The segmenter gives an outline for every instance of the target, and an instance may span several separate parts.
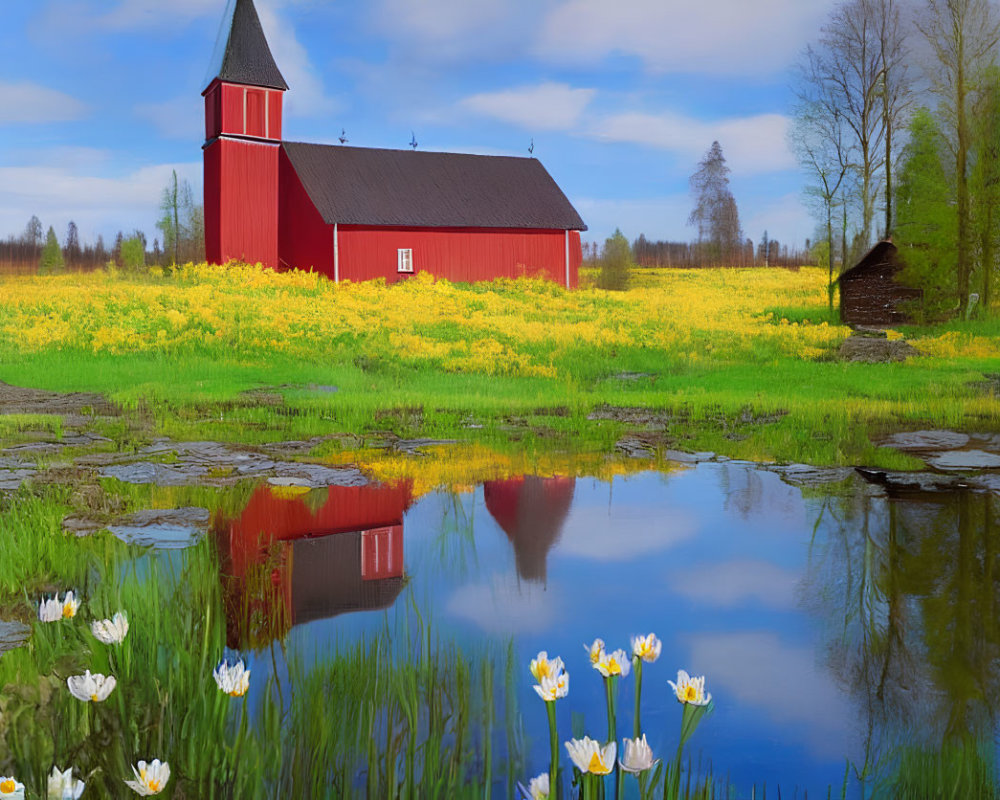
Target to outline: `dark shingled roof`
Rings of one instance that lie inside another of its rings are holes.
[[[898,248],[889,240],[882,240],[877,243],[852,267],[841,274],[835,282],[852,279],[874,265],[890,264],[897,272],[902,268],[897,261]]]
[[[259,18],[252,0],[236,0],[231,26],[218,78],[227,82],[285,90],[289,88],[275,63],[260,23]]]
[[[538,159],[527,158],[349,147],[286,142],[282,145],[307,193],[326,223],[421,227],[523,228],[534,229],[587,230],[581,218]]]

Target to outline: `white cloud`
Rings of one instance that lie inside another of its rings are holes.
[[[702,567],[693,567],[671,574],[669,582],[673,591],[690,600],[716,607],[741,607],[749,601],[754,601],[766,607],[781,610],[788,610],[796,607],[795,592],[801,578],[798,574],[781,568],[769,562],[751,561],[729,561]]]
[[[78,119],[87,112],[87,106],[68,94],[30,82],[13,83],[0,81],[0,125],[16,123],[47,123],[68,121]]]
[[[446,611],[453,616],[472,622],[486,632],[495,635],[509,635],[515,633],[541,633],[551,628],[563,613],[558,597],[552,590],[535,583],[521,582],[497,575],[488,583],[471,584],[458,588],[446,602]]]
[[[274,58],[290,89],[285,96],[284,107],[287,115],[301,117],[327,116],[337,110],[339,104],[326,94],[322,79],[310,60],[307,52],[284,15],[279,14],[277,9],[288,3],[283,0],[259,0],[256,4],[261,23]]]
[[[668,550],[693,537],[698,527],[697,520],[682,512],[675,512],[656,523],[650,523],[648,509],[616,504],[609,510],[600,510],[584,505],[573,505],[563,526],[563,531],[555,551],[560,556],[570,556],[599,561],[630,561],[643,556]]]
[[[674,152],[680,158],[689,160],[693,166],[705,153],[714,139],[720,142],[726,161],[734,176],[759,174],[796,168],[796,160],[787,145],[788,117],[778,114],[764,114],[708,122],[669,112],[654,114],[638,112],[625,112],[598,119],[588,134],[602,141],[634,143]]]
[[[475,94],[460,101],[460,106],[472,112],[530,129],[570,129],[576,126],[585,109],[595,95],[595,89],[575,88],[563,83],[545,82],[535,86],[527,86],[499,91]]]
[[[76,221],[83,241],[92,241],[101,233],[107,238],[119,229],[127,231],[138,228],[146,233],[150,241],[159,234],[155,229],[161,194],[175,168],[179,177],[190,182],[198,197],[202,183],[202,166],[200,162],[152,165],[143,167],[125,175],[109,176],[102,174],[106,159],[95,152],[89,163],[83,160],[69,166],[54,166],[46,158],[41,165],[0,166],[0,185],[5,187],[0,199],[0,231],[20,232],[32,214],[37,215],[46,227],[52,225],[61,236],[70,220]]]
[[[185,96],[157,103],[147,103],[136,105],[134,111],[137,116],[150,122],[164,138],[188,141],[197,141],[204,137],[204,100],[199,96]]]
[[[795,727],[787,735],[798,740],[804,730],[806,742],[817,755],[843,759],[850,740],[852,707],[828,673],[818,666],[813,649],[783,644],[775,634],[768,632],[701,634],[691,637],[691,663],[696,674],[706,674],[706,688],[718,698],[726,692],[732,693],[739,702],[755,708],[781,727]]]
[[[649,68],[656,71],[740,76],[772,74],[783,69],[794,60],[803,43],[814,35],[834,0],[756,0],[705,0],[683,3],[660,0],[622,0],[613,4],[603,0],[566,0],[551,11],[543,21],[534,52],[537,57],[561,62],[590,63],[613,54],[637,57]]]

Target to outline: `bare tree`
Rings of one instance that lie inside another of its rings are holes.
[[[802,104],[797,108],[791,132],[791,142],[801,166],[812,181],[806,190],[807,194],[819,203],[819,210],[825,223],[826,240],[828,244],[828,307],[833,310],[834,278],[833,213],[839,193],[851,166],[852,151],[848,141],[847,124],[839,110],[830,103],[814,100],[807,104]]]
[[[718,141],[714,141],[690,180],[690,187],[695,199],[695,206],[687,222],[698,229],[698,244],[706,263],[720,265],[739,257],[742,244],[742,236],[736,202],[729,188],[729,170]]]
[[[907,58],[899,10],[899,0],[850,0],[834,9],[823,28],[817,46],[807,48],[800,69],[798,93],[800,102],[806,104],[820,103],[822,117],[840,116],[850,148],[857,151],[851,167],[857,174],[861,229],[858,238],[859,247],[864,250],[871,244],[876,200],[884,186],[886,202],[886,231],[891,231],[891,199],[892,133],[901,124],[912,93],[912,83],[907,68]]]
[[[972,107],[989,68],[995,62],[995,52],[1000,36],[1000,22],[990,0],[928,0],[925,12],[917,24],[933,50],[934,60],[926,67],[931,89],[939,99],[938,112],[955,159],[956,202],[957,218],[956,269],[957,290],[960,307],[964,308],[968,301],[971,268],[970,259],[970,216],[969,157],[972,135],[970,120]]]

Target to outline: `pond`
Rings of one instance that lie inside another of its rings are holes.
[[[669,684],[681,669],[704,678],[713,703],[684,749],[681,795],[737,797],[921,797],[943,780],[965,788],[958,796],[995,795],[995,718],[1000,676],[997,577],[1000,567],[997,509],[992,493],[879,485],[848,469],[798,474],[739,462],[711,462],[616,477],[521,476],[420,493],[411,481],[313,489],[260,483],[242,487],[213,511],[208,535],[187,548],[132,549],[112,578],[135,626],[143,613],[196,620],[214,611],[229,662],[243,657],[252,673],[247,698],[221,704],[182,682],[172,689],[188,737],[220,737],[223,754],[197,772],[185,764],[181,742],[173,746],[173,774],[201,788],[191,796],[519,796],[516,785],[549,770],[549,720],[528,665],[542,651],[562,658],[570,678],[568,695],[554,702],[565,797],[571,797],[572,764],[562,743],[575,736],[607,737],[606,686],[586,650],[596,637],[631,654],[631,637],[654,632],[663,644],[657,661],[643,664],[641,722],[654,755],[670,765],[676,754],[683,711]],[[617,737],[632,736],[635,672],[617,680]],[[167,669],[193,669],[224,654],[197,646],[215,628],[192,623],[191,658]],[[95,710],[94,730],[116,731],[110,710]],[[207,709],[194,715],[175,694],[187,691]],[[626,775],[624,797],[638,797],[638,782]]]

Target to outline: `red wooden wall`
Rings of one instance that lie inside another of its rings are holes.
[[[235,259],[274,268],[278,267],[278,167],[279,145],[221,138],[211,143],[204,151],[206,255],[209,262],[219,264]]]
[[[288,268],[313,269],[326,275],[332,280],[334,276],[333,249],[333,227],[326,224],[312,202],[294,170],[286,153],[282,149],[279,159],[279,262],[282,267]]]
[[[282,114],[283,92],[279,90],[251,87],[221,82],[216,79],[205,92],[206,141],[223,134],[258,137],[280,142],[282,131]]]
[[[566,240],[563,230],[418,228],[376,228],[357,226],[340,226],[338,231],[339,279],[358,281],[381,277],[392,283],[408,276],[398,272],[397,249],[412,248],[414,273],[424,271],[452,281],[472,282],[497,278],[529,276],[546,277],[565,286]],[[576,287],[581,254],[579,232],[570,231],[570,287]]]

